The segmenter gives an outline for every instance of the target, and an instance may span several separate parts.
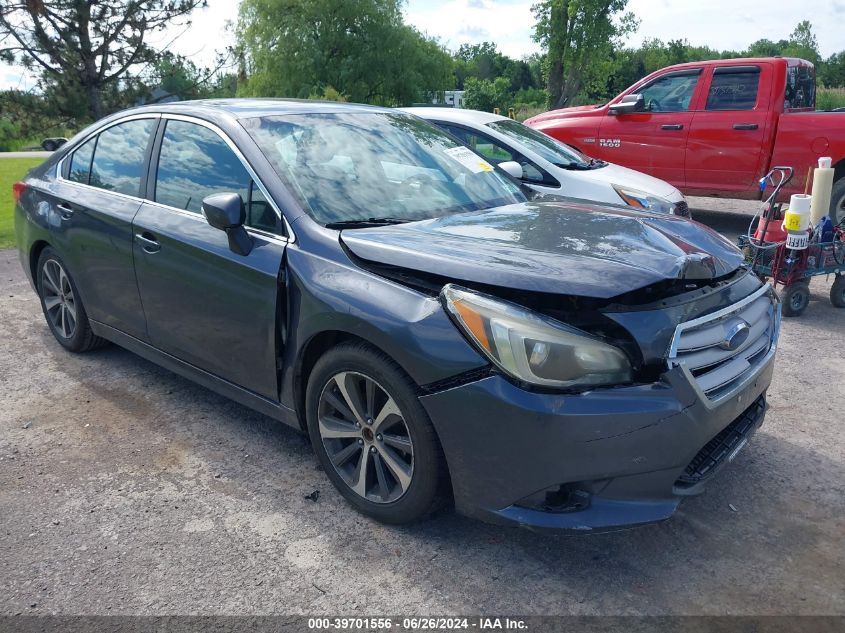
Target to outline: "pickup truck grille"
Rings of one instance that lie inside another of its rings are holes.
[[[768,284],[749,297],[721,311],[678,325],[669,353],[668,362],[670,367],[680,365],[687,369],[701,392],[711,401],[716,401],[728,396],[738,384],[761,364],[775,344],[780,324],[780,308],[778,300]]]

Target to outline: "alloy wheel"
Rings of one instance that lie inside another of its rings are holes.
[[[348,487],[361,497],[375,503],[388,503],[396,501],[405,494],[412,481],[414,465],[413,442],[403,415],[393,397],[372,378],[356,372],[341,372],[334,375],[323,388],[318,405],[318,424],[321,440],[328,456],[338,474]]]
[[[78,321],[76,300],[69,278],[61,264],[53,259],[48,259],[43,265],[41,278],[42,296],[47,316],[54,327],[54,331],[67,340],[72,338],[76,330]]]

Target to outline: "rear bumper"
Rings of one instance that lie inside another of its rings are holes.
[[[607,530],[660,521],[670,517],[684,496],[702,493],[711,476],[723,467],[762,423],[765,412],[765,392],[771,381],[774,352],[733,395],[715,407],[702,401],[680,366],[666,372],[661,382],[648,385],[599,390],[574,396],[534,393],[520,389],[498,375],[421,398],[438,433],[449,466],[457,511],[489,522],[555,530]],[[682,477],[691,461],[701,467],[703,448],[711,453],[706,474]],[[710,442],[730,425],[740,429],[743,434],[730,445]],[[550,505],[545,491],[563,486]]]

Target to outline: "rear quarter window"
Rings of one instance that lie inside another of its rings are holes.
[[[73,153],[71,157],[68,173],[68,179],[74,182],[85,184],[89,183],[91,167],[96,141],[96,136],[85,142],[77,149]]]
[[[103,131],[98,138],[91,167],[89,185],[117,193],[135,196],[139,196],[147,146],[156,123],[157,119],[139,119],[115,125]]]

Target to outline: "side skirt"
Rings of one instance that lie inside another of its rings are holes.
[[[266,415],[298,430],[302,430],[294,410],[261,396],[185,362],[117,329],[90,319],[91,328],[96,335],[106,339],[146,359],[217,393],[256,411]]]

